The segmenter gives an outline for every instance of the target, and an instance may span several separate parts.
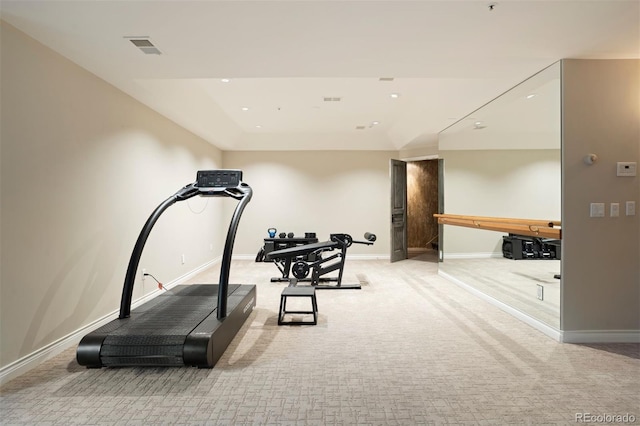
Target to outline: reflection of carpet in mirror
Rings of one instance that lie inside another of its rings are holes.
[[[514,260],[503,258],[484,258],[482,259],[447,259],[439,265],[440,270],[452,276],[486,294],[516,309],[553,327],[559,329],[560,281],[553,276],[560,273],[560,260]],[[538,299],[538,285],[543,285],[543,301]]]

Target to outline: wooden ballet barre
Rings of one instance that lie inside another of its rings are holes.
[[[445,214],[434,214],[440,224],[459,226],[480,229],[490,230],[528,236],[557,239],[561,239],[560,221],[553,221],[529,219],[503,218],[476,216]]]

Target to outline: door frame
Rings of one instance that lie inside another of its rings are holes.
[[[427,160],[438,160],[438,213],[444,213],[444,159],[438,154],[433,154],[421,156],[397,159],[390,159],[389,163],[390,183],[390,207],[391,211],[390,232],[391,237],[390,246],[390,261],[394,263],[393,230],[393,197],[394,193],[393,180],[393,161],[400,161],[404,163]],[[438,260],[440,263],[443,259],[443,236],[444,226],[440,224],[438,227]],[[403,228],[404,228],[404,249],[405,255],[408,251],[406,232],[407,231],[406,214],[407,205],[406,190],[407,182],[405,173],[405,199]]]

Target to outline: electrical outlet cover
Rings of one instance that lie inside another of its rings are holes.
[[[542,285],[538,284],[537,285],[537,298],[540,300],[544,300],[544,288]]]

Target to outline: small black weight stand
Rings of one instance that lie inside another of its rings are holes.
[[[297,279],[291,278],[289,286],[284,288],[281,294],[280,306],[279,310],[278,325],[316,325],[318,317],[318,310],[315,287],[311,286],[306,286],[296,287]],[[309,297],[311,300],[311,306],[312,310],[308,311],[299,311],[301,310],[290,311],[286,310],[287,304],[287,298],[292,297],[298,298],[303,297]],[[283,321],[286,314],[294,314],[313,315],[313,321]]]

